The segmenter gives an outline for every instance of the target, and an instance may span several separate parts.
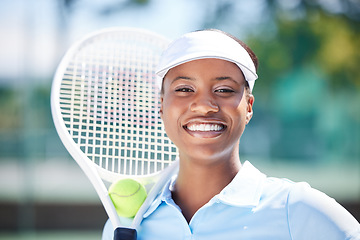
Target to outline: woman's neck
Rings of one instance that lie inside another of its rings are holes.
[[[181,159],[179,172],[175,187],[172,193],[173,198],[176,204],[180,207],[185,218],[189,222],[197,210],[199,209],[212,199],[215,195],[219,194],[232,180],[238,172],[241,166],[240,159],[236,157],[230,161],[220,161],[216,164],[200,164],[196,161],[190,161],[190,159]]]

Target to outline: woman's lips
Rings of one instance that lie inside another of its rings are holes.
[[[221,131],[224,127],[225,126],[221,124],[203,123],[191,123],[187,125],[186,124],[186,128],[191,131],[198,131],[202,132],[215,131]]]
[[[226,129],[226,125],[225,125],[221,123],[201,122],[190,122],[184,126],[184,129],[191,135],[195,137],[204,138],[213,138],[218,136]]]

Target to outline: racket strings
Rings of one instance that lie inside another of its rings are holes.
[[[92,42],[91,47],[84,48],[76,54],[68,66],[63,77],[60,92],[60,106],[65,124],[74,141],[88,157],[92,161],[100,167],[109,171],[124,175],[149,175],[160,171],[166,167],[175,160],[177,153],[176,149],[166,135],[159,114],[160,105],[158,88],[156,84],[154,69],[159,54],[151,50],[155,47],[138,44],[143,47],[134,46],[134,41],[130,40],[125,44],[120,44],[114,39],[109,39],[105,44],[97,45]]]

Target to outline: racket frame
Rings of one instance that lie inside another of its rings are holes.
[[[103,172],[102,175],[104,175],[104,169],[103,169],[89,159],[86,155],[80,148],[69,133],[64,121],[59,102],[61,85],[64,74],[68,65],[68,64],[79,47],[101,34],[110,34],[111,32],[122,31],[138,31],[150,34],[165,39],[165,38],[152,32],[146,30],[134,28],[114,27],[112,28],[107,28],[87,35],[73,44],[64,55],[56,71],[51,89],[51,111],[55,127],[60,138],[67,150],[89,179],[91,183],[94,187],[114,228],[123,227],[123,226],[108,193],[108,191],[99,172]],[[143,203],[131,224],[131,228],[136,229],[142,221],[142,217],[145,212],[168,180],[172,176],[178,171],[178,160],[174,160],[172,164],[159,173],[154,174],[142,179],[132,176],[132,178],[141,182],[142,183],[150,181],[157,182],[152,187],[144,203]],[[119,179],[125,177],[119,175]]]

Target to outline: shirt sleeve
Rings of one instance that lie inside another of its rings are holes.
[[[114,238],[114,232],[112,224],[109,219],[108,219],[104,226],[102,234],[102,236],[101,240],[113,240]]]
[[[306,183],[299,183],[294,184],[288,195],[288,206],[287,204],[289,230],[293,240],[307,239],[308,240],[360,240],[360,226],[356,219],[344,208],[332,198],[321,192],[312,188]]]

